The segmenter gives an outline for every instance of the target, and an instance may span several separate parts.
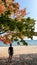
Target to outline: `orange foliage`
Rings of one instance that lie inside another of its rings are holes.
[[[0,6],[0,13],[3,14],[4,14],[5,8],[4,4],[2,3]]]
[[[25,8],[21,10],[19,9],[20,6],[18,2],[15,2],[15,0],[6,0],[5,2],[6,2],[7,6],[5,7],[5,5],[4,2],[2,1],[2,4],[0,5],[0,14],[5,14],[5,11],[8,11],[9,9],[10,13],[12,14],[13,13],[17,19],[20,19],[26,15],[26,8]],[[15,2],[15,3],[14,3]]]
[[[25,16],[26,14],[26,9],[25,7],[22,11],[21,9],[21,16]]]
[[[8,0],[6,0],[6,3],[8,3]]]
[[[3,35],[5,36],[0,36],[0,41],[1,41],[7,44],[8,42],[10,45],[11,41],[8,37],[7,35]]]

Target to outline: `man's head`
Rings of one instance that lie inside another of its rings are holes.
[[[12,47],[12,44],[10,44],[10,47]]]

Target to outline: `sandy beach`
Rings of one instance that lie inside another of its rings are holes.
[[[37,46],[13,46],[14,54],[14,55],[25,54],[33,54],[37,53]],[[8,55],[8,47],[0,47],[0,57],[6,57],[7,59]]]
[[[0,47],[0,65],[32,65],[37,65],[37,46],[14,46],[13,45],[14,53],[13,57],[12,62],[11,64],[8,62],[8,47]]]

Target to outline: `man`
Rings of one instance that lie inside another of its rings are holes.
[[[13,52],[13,48],[11,43],[10,46],[8,50],[9,54],[9,62],[13,61],[12,60]]]

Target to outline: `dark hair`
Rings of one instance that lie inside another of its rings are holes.
[[[12,44],[10,44],[10,47],[12,47]]]

